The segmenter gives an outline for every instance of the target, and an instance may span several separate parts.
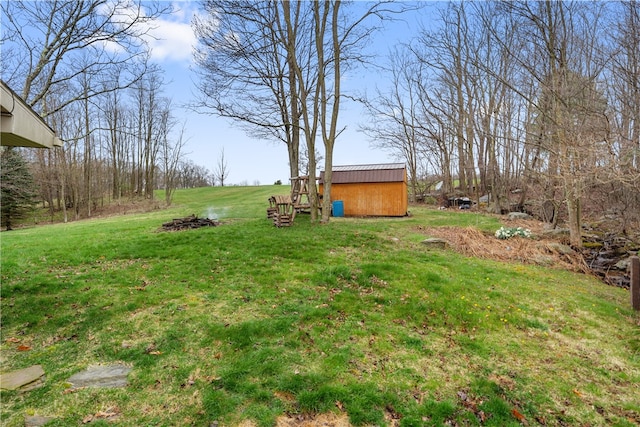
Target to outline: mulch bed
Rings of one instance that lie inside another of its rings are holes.
[[[541,230],[530,229],[536,237],[532,239],[519,237],[503,240],[498,239],[492,234],[483,232],[471,227],[464,228],[454,227],[424,227],[418,226],[419,231],[429,236],[446,240],[456,252],[469,256],[500,261],[516,262],[526,264],[545,265],[584,273],[589,271],[581,254],[574,251],[570,253],[561,253],[555,244],[560,242],[556,239],[550,239],[542,237],[536,232]]]

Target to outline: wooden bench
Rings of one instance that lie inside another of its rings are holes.
[[[267,210],[267,217],[273,220],[275,226],[278,227],[291,226],[295,217],[296,211],[291,201],[291,197],[288,195],[276,195],[269,198],[270,207]]]

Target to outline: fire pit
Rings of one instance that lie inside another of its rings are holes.
[[[161,231],[180,231],[190,229],[194,229],[202,227],[218,226],[220,223],[219,221],[207,218],[199,218],[194,214],[183,218],[174,219],[168,222],[162,224]]]

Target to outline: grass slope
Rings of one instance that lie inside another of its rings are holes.
[[[111,425],[106,414],[114,414],[116,424],[126,426],[238,425],[249,420],[256,426],[273,426],[281,414],[346,412],[354,425],[605,425],[627,426],[640,422],[640,316],[630,310],[627,291],[603,285],[593,278],[560,270],[468,258],[450,251],[428,250],[422,243],[421,226],[472,226],[491,233],[500,226],[496,218],[468,212],[445,212],[413,207],[413,217],[390,219],[335,219],[328,225],[313,225],[305,215],[298,216],[293,228],[275,229],[265,217],[268,195],[282,193],[287,187],[227,187],[180,191],[171,210],[20,230],[1,234],[2,266],[2,373],[40,363],[47,373],[45,387],[23,394],[2,390],[1,425],[23,426],[25,415],[55,416],[52,426],[77,425],[92,418],[92,425]],[[69,394],[66,379],[89,365],[118,361],[134,367],[125,389],[84,389]],[[203,217],[212,212],[224,222],[218,227],[171,233],[156,231],[164,221],[193,213]]]

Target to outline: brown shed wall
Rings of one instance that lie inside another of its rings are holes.
[[[408,209],[408,199],[407,186],[406,182],[376,182],[372,183],[357,183],[333,184],[331,188],[331,201],[342,200],[344,204],[344,212],[345,216],[406,216]],[[319,192],[323,195],[323,186],[321,183],[319,187]]]

